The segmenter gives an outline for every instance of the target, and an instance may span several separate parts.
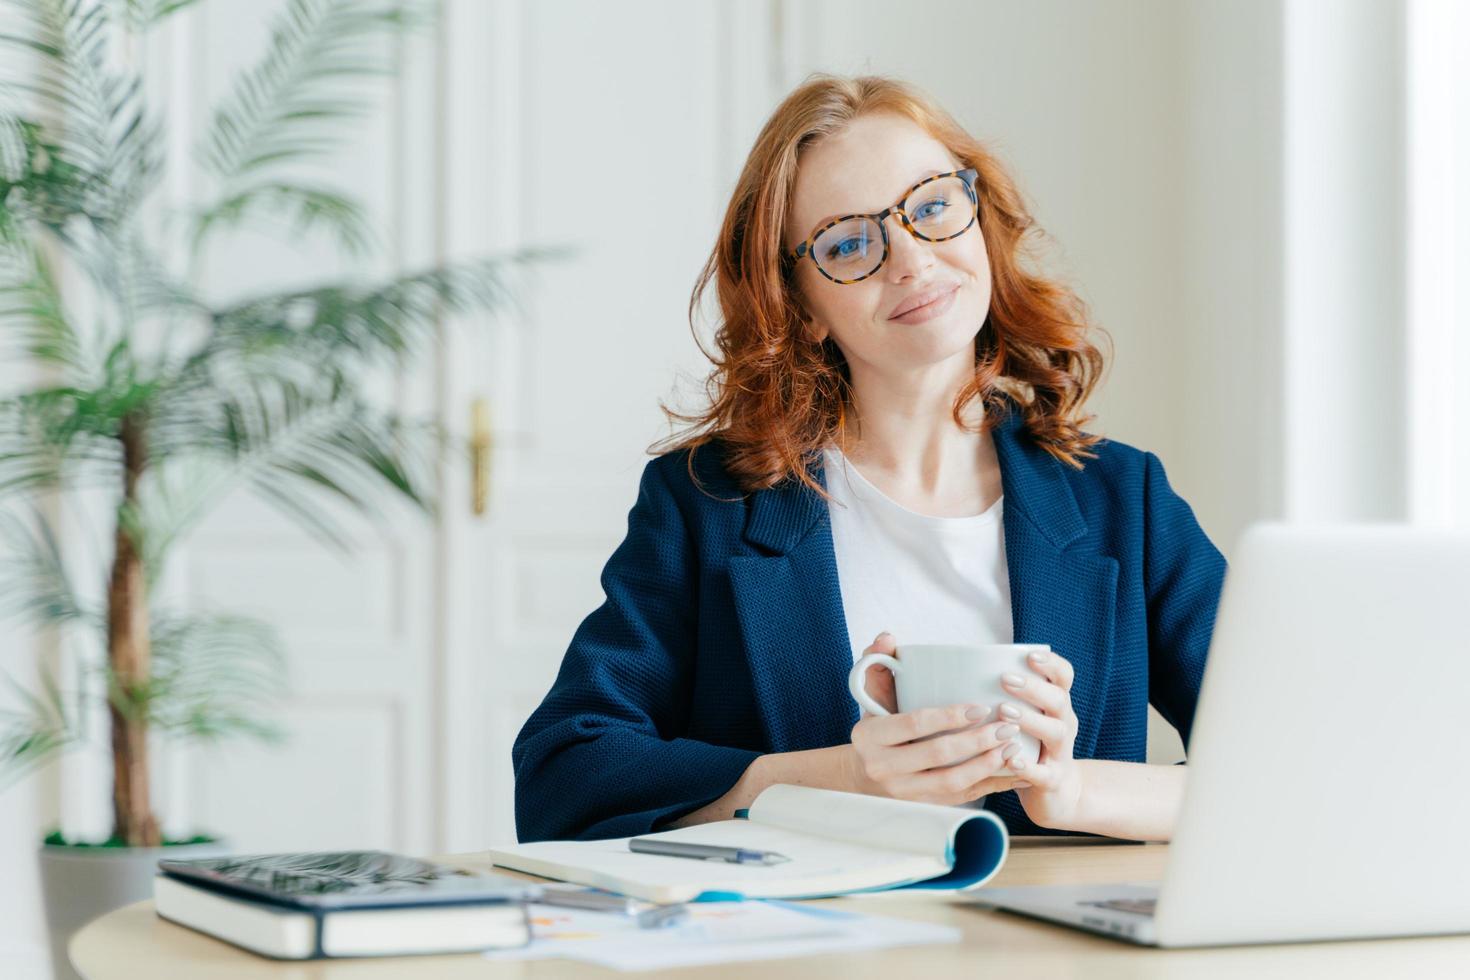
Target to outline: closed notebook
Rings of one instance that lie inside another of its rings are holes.
[[[154,906],[161,917],[277,960],[464,952],[524,945],[531,939],[524,901],[535,889],[504,877],[470,873],[417,859],[374,851],[279,854],[160,862],[161,873],[154,878]]]
[[[535,842],[493,849],[484,853],[495,865],[545,877],[592,886],[659,903],[725,898],[812,898],[894,888],[974,889],[996,874],[1008,852],[1008,834],[1002,820],[987,811],[911,802],[778,783],[760,793],[745,817],[639,836],[647,838],[779,852],[791,860],[775,865],[735,864],[630,852],[627,838],[591,841]]]

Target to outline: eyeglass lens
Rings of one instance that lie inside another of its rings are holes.
[[[818,236],[813,245],[813,256],[822,271],[837,280],[852,280],[871,274],[881,265],[884,257],[883,233],[876,221],[866,216],[838,223]],[[919,236],[930,241],[938,241],[955,236],[966,229],[975,216],[976,204],[966,183],[961,177],[951,176],[928,182],[916,189],[904,202],[904,209]]]

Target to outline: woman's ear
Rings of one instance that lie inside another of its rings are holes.
[[[799,292],[793,291],[790,296],[794,307],[795,315],[799,323],[803,339],[815,344],[821,344],[829,334],[828,328],[811,317]]]
[[[799,319],[804,339],[814,344],[820,344],[826,339],[830,332],[826,325],[821,323],[809,314],[805,308],[805,304],[798,300],[797,307],[797,315]]]

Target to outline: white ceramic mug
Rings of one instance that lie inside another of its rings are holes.
[[[1013,704],[1024,714],[1041,714],[1040,710],[1001,686],[1001,673],[1012,672],[1029,679],[1041,677],[1028,664],[1027,658],[1033,651],[1051,652],[1047,644],[903,644],[896,649],[896,657],[878,653],[865,654],[853,665],[848,678],[849,691],[857,703],[872,715],[886,715],[891,713],[868,694],[864,687],[868,668],[880,664],[893,673],[899,712],[969,703],[988,705],[991,711],[972,728],[1002,719],[997,710],[1003,701]],[[1021,747],[1020,757],[1030,765],[1039,761],[1040,743],[1036,737],[1022,732],[1013,737]]]

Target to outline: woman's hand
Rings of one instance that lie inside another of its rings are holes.
[[[1021,712],[1012,705],[1002,704],[1001,711],[1004,716],[1018,711],[1019,717],[1013,719],[1023,732],[1035,736],[1041,743],[1039,764],[1028,764],[1018,756],[1009,760],[1007,768],[1030,781],[1030,786],[1017,791],[1018,798],[1029,818],[1039,826],[1051,829],[1074,829],[1082,804],[1083,788],[1081,772],[1072,754],[1079,723],[1069,698],[1075,672],[1070,662],[1056,654],[1037,652],[1027,658],[1032,675],[1003,674],[1003,687],[1012,694],[1039,709],[1041,714]],[[1020,685],[1007,682],[1008,677],[1020,680]]]
[[[868,794],[949,805],[963,804],[988,794],[1026,786],[1028,777],[1007,772],[1004,764],[1020,750],[1010,738],[1020,730],[1009,718],[979,726],[975,722],[989,713],[988,705],[961,705],[862,718],[852,730],[853,766],[852,783]],[[896,712],[896,700],[891,673],[882,669],[867,671],[866,691],[879,703]],[[895,653],[896,642],[891,634],[883,633],[863,653]]]

